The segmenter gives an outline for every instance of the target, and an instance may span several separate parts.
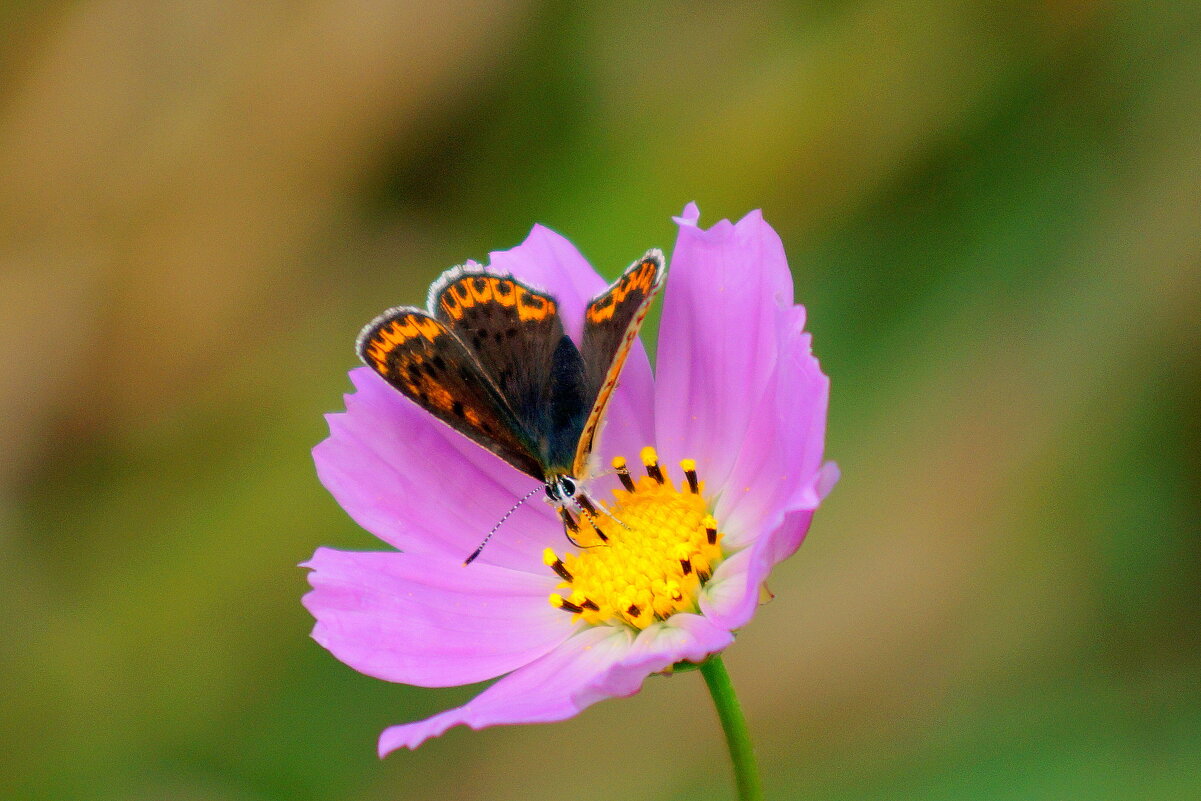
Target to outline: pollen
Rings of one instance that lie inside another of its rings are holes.
[[[614,458],[613,465],[624,487],[614,490],[614,501],[578,516],[578,528],[571,537],[580,547],[579,552],[560,555],[549,548],[542,554],[545,565],[563,580],[549,597],[549,603],[590,624],[627,625],[639,630],[680,612],[696,612],[698,594],[722,558],[721,534],[704,498],[704,483],[698,479],[695,461],[689,459],[680,463],[686,479],[678,486],[659,462],[654,448],[646,447],[639,455],[647,474],[636,479],[630,475],[625,458]]]

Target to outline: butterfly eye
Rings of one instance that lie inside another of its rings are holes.
[[[575,482],[571,478],[564,476],[559,479],[559,486],[564,498],[569,498],[574,496],[577,488]]]
[[[545,491],[548,499],[555,502],[560,501],[562,498],[560,494],[559,485],[557,481],[555,482],[547,483],[545,487]]]

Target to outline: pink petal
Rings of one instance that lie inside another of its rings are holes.
[[[730,629],[720,627],[704,617],[694,614],[676,614],[663,623],[651,626],[639,633],[631,650],[577,697],[590,702],[609,697],[625,697],[637,692],[647,676],[664,670],[677,662],[686,661],[700,664],[710,655],[728,647],[734,639]]]
[[[700,606],[704,614],[718,626],[735,630],[749,622],[758,603],[759,589],[774,566],[793,554],[803,542],[817,506],[838,480],[838,467],[830,461],[818,470],[811,484],[800,491],[790,506],[782,506],[759,522],[758,534],[750,545],[735,553],[720,564],[700,597]]]
[[[313,589],[302,600],[317,621],[312,637],[341,660],[362,673],[390,681],[429,687],[453,686],[490,679],[536,660],[563,642],[573,632],[569,617],[546,601],[558,580],[552,575],[544,577],[479,563],[466,566],[415,554],[338,551],[321,547],[304,566],[312,569],[308,577]]]
[[[775,527],[761,537],[751,546],[726,559],[717,569],[702,593],[700,605],[705,616],[718,626],[738,629],[750,621],[758,604],[760,587],[770,573],[773,566],[794,553],[803,540],[813,516],[813,510],[801,510],[782,515]]]
[[[550,653],[504,677],[465,705],[417,722],[390,727],[380,735],[379,754],[383,756],[400,747],[415,748],[428,738],[439,736],[454,725],[466,725],[476,730],[495,725],[560,721],[572,717],[590,704],[602,698],[590,692],[583,700],[578,696],[631,650],[633,638],[629,630],[623,627],[598,626],[583,629]]]
[[[777,313],[792,303],[792,281],[780,239],[756,210],[734,225],[724,219],[706,231],[696,226],[696,207],[691,204],[682,216],[664,303],[657,362],[656,414],[657,444],[663,457],[673,466],[681,458],[694,458],[710,488],[724,486],[775,368],[777,356]]]
[[[800,306],[778,310],[778,360],[768,391],[761,397],[715,512],[726,533],[726,545],[735,548],[743,547],[761,534],[774,513],[807,506],[814,509],[818,501],[812,491],[824,450],[829,383],[810,350],[810,335],[803,333],[804,311]]]
[[[701,598],[701,609],[718,625],[735,630],[750,621],[758,601],[759,588],[774,566],[795,552],[805,537],[815,509],[838,479],[837,467],[831,463],[818,467],[823,452],[828,381],[808,351],[808,335],[798,335],[802,348],[781,347],[784,351],[773,388],[766,396],[757,418],[775,423],[749,439],[733,474],[739,477],[721,498],[717,515],[727,533],[727,545],[743,549],[719,565]]]
[[[327,416],[332,434],[313,450],[319,479],[357,523],[389,544],[411,553],[438,554],[461,563],[517,499],[539,484],[419,408],[365,366],[349,373],[358,391],[346,397],[347,412]],[[513,514],[480,557],[481,561],[542,572],[541,553],[544,547],[563,543],[562,526],[547,505],[534,498]]]

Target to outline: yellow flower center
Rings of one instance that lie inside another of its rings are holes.
[[[544,553],[544,562],[564,580],[549,598],[551,604],[590,624],[623,623],[641,630],[678,612],[696,612],[698,593],[722,557],[721,538],[716,521],[708,511],[693,459],[680,462],[686,479],[679,489],[660,466],[654,449],[646,446],[640,454],[648,475],[635,480],[628,472],[624,457],[612,461],[625,489],[614,490],[615,502],[599,509],[586,495],[580,498],[578,520],[565,507],[560,512],[580,553],[559,556],[549,547]]]

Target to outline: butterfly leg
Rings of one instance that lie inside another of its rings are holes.
[[[570,511],[564,506],[558,504],[555,508],[563,524],[565,534],[570,542],[577,547],[586,547],[577,541],[575,536],[579,531],[579,526],[577,521]]]
[[[601,541],[587,546],[576,539],[580,529],[579,523],[570,510],[564,505],[555,507],[564,525],[565,534],[570,542],[577,547],[582,549],[598,547],[607,544],[608,538],[596,524],[595,517],[585,509],[581,508],[581,513],[586,517]]]

